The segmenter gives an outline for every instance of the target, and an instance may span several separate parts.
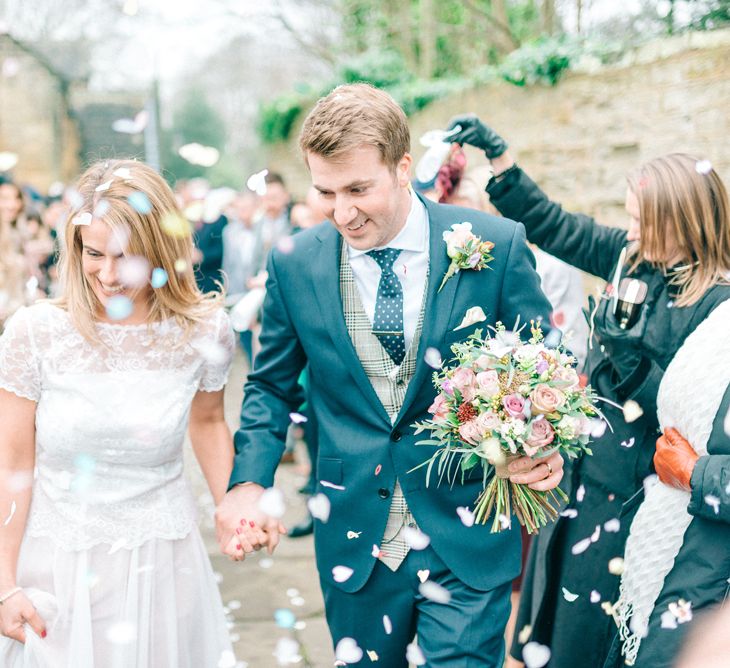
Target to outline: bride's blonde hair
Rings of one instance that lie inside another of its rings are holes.
[[[167,283],[153,290],[150,298],[148,321],[152,322],[174,317],[187,334],[195,323],[203,320],[223,302],[219,293],[202,294],[197,287],[193,272],[191,228],[178,207],[170,187],[156,171],[143,163],[131,160],[110,160],[95,163],[82,175],[76,186],[78,205],[71,210],[65,228],[65,241],[60,254],[60,274],[63,291],[62,296],[54,302],[67,310],[75,326],[89,340],[97,340],[95,321],[102,307],[84,273],[82,263],[83,248],[78,215],[88,214],[108,224],[124,255],[144,257],[151,267],[163,269],[167,274]]]
[[[668,270],[670,248],[673,243],[686,262],[682,268],[673,272],[671,282],[679,290],[675,306],[689,306],[698,301],[712,285],[730,283],[730,209],[726,187],[708,161],[682,153],[672,153],[650,160],[627,177],[628,186],[639,201],[641,233],[633,260],[633,269],[645,258],[664,258],[650,262],[664,270]]]

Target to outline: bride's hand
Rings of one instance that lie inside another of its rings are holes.
[[[42,638],[46,637],[45,623],[23,591],[21,591],[8,598],[0,607],[0,634],[25,644],[26,636],[23,624],[28,623],[36,634]]]

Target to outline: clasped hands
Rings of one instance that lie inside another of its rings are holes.
[[[264,491],[263,487],[254,483],[246,483],[233,487],[224,497],[215,512],[217,540],[222,553],[235,561],[243,561],[246,555],[265,547],[271,555],[279,542],[280,536],[286,533],[286,529],[278,519],[266,515],[259,507],[259,500]]]

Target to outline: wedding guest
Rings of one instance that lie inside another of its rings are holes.
[[[30,277],[29,267],[23,252],[22,213],[24,208],[24,203],[21,189],[13,182],[5,177],[0,177],[0,331],[5,320],[16,310],[26,302],[26,284]]]
[[[262,214],[257,223],[256,230],[256,245],[254,253],[254,268],[261,277],[265,269],[269,252],[282,239],[290,235],[291,231],[291,225],[289,217],[289,207],[291,199],[282,176],[274,172],[268,172],[264,178],[266,186],[265,192],[261,197]]]
[[[583,458],[569,467],[563,486],[571,499],[560,520],[542,530],[533,542],[516,629],[531,628],[529,639],[550,647],[553,667],[595,668],[605,660],[613,634],[613,623],[599,603],[617,600],[618,578],[608,570],[610,560],[623,554],[631,520],[642,497],[642,481],[652,473],[657,428],[656,395],[665,369],[686,338],[719,304],[730,297],[730,221],[726,188],[708,161],[677,152],[650,160],[629,175],[625,206],[629,217],[629,230],[602,226],[587,215],[570,213],[551,201],[514,161],[504,140],[472,114],[453,119],[451,125],[463,126],[453,141],[474,145],[485,151],[495,173],[486,188],[492,202],[502,214],[525,223],[528,239],[557,258],[612,283],[589,313],[592,331],[585,369],[588,381],[600,396],[611,401],[601,406],[612,428],[594,436],[593,456]],[[646,284],[647,294],[635,323],[623,330],[612,313],[620,276],[635,278]],[[513,643],[512,656],[521,659],[521,642]]]
[[[460,521],[457,508],[472,504],[482,486],[482,475],[466,476],[462,484],[427,487],[425,474],[414,471],[435,449],[418,445],[413,423],[426,417],[436,394],[424,351],[433,345],[445,359],[453,343],[465,340],[477,326],[548,318],[549,304],[542,293],[521,225],[486,214],[428,202],[414,194],[410,184],[410,135],[406,115],[388,93],[363,83],[338,87],[318,102],[303,123],[299,144],[331,224],[314,227],[292,237],[293,248],[272,250],[268,262],[267,295],[262,318],[261,350],[246,383],[241,425],[235,436],[236,454],[228,492],[216,511],[219,543],[224,553],[242,560],[234,532],[242,518],[253,519],[266,529],[269,549],[277,545],[282,526],[261,501],[266,488],[272,486],[292,412],[298,408],[297,377],[309,363],[309,396],[319,424],[318,492],[328,497],[328,520],[315,522],[315,553],[333,645],[360,646],[357,662],[404,668],[414,655],[433,668],[473,665],[501,668],[504,654],[503,632],[509,612],[510,583],[520,570],[520,534],[514,529],[492,534],[488,526]],[[475,234],[494,243],[490,271],[463,271],[440,287],[451,263],[443,235],[470,213]],[[540,460],[522,457],[510,464],[510,480],[540,490],[554,489],[562,478],[562,458],[557,451]],[[487,314],[486,321],[458,328],[466,310],[478,304]],[[430,537],[423,549],[411,549],[410,536],[420,531]]]
[[[0,523],[0,663],[5,668],[38,665],[71,668],[91,666],[184,667],[231,665],[232,651],[220,595],[196,521],[195,500],[183,473],[183,445],[186,429],[215,502],[223,498],[233,458],[230,434],[223,415],[223,393],[233,348],[232,332],[218,297],[199,293],[191,269],[192,237],[165,234],[162,223],[167,215],[181,216],[168,186],[152,168],[134,161],[112,161],[93,164],[77,183],[79,201],[67,222],[61,264],[64,292],[58,300],[41,302],[16,312],[0,340],[0,503],[5,521]],[[238,544],[248,549],[255,530],[247,525]],[[174,269],[178,260],[186,262],[185,272]]]
[[[619,599],[612,610],[620,628],[605,668],[633,665],[639,668],[671,668],[688,631],[710,610],[723,604],[728,595],[730,566],[730,388],[730,337],[725,334],[730,321],[730,300],[715,309],[687,339],[667,368],[659,388],[657,403],[659,423],[664,433],[658,440],[654,462],[660,482],[648,491],[632,522],[626,549]]]

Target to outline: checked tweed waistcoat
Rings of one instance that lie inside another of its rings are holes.
[[[393,422],[401,409],[410,381],[416,369],[418,346],[422,329],[427,291],[424,287],[424,295],[414,337],[400,367],[396,365],[372,331],[372,326],[362,305],[347,254],[347,246],[343,242],[340,267],[340,288],[346,325],[352,341],[363,368],[384,408]],[[392,570],[397,570],[410,549],[403,536],[403,529],[407,526],[415,528],[416,523],[407,506],[399,481],[396,480],[388,519],[380,547],[381,551],[380,560]]]

